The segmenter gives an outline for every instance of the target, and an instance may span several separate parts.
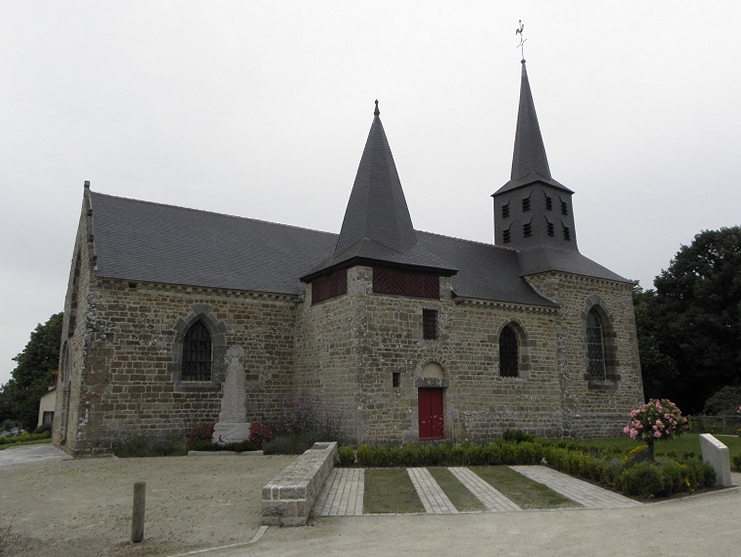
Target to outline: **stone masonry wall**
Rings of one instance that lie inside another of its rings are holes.
[[[318,411],[337,423],[343,436],[348,439],[356,439],[362,436],[362,419],[360,415],[356,374],[359,364],[358,359],[359,339],[364,336],[366,328],[364,307],[369,285],[368,280],[360,280],[359,276],[368,272],[369,268],[355,267],[348,270],[348,294],[311,305],[311,285],[307,287],[306,299],[297,311],[296,328],[295,382],[297,395],[307,397],[318,405]]]
[[[245,376],[247,420],[278,424],[286,401],[296,395],[311,397],[336,423],[344,439],[359,442],[406,442],[418,440],[418,388],[443,387],[445,434],[450,439],[487,440],[499,435],[507,428],[517,428],[549,437],[573,436],[594,437],[618,434],[630,410],[642,402],[643,396],[630,284],[553,272],[527,277],[534,289],[561,306],[555,309],[452,297],[452,279],[440,279],[440,300],[373,294],[371,267],[357,266],[349,269],[347,294],[311,306],[310,285],[303,303],[286,296],[96,278],[90,214],[86,195],[76,241],[66,301],[53,442],[74,455],[109,453],[113,441],[137,434],[160,435],[183,434],[198,424],[218,420],[227,350],[238,347]],[[213,381],[191,382],[179,380],[182,337],[189,324],[201,316],[208,325],[214,341]],[[602,309],[614,365],[605,382],[586,379],[586,314],[593,305]],[[499,335],[506,324],[517,332],[520,354],[518,378],[499,375]],[[437,339],[423,339],[423,309],[437,310]],[[437,374],[425,374],[431,366]]]
[[[445,351],[455,355],[448,367],[450,379],[446,402],[459,424],[458,428],[464,437],[483,440],[499,436],[507,429],[516,428],[546,437],[560,437],[562,433],[560,425],[562,414],[559,381],[555,362],[557,358],[556,326],[559,316],[557,310],[506,304],[498,304],[471,300],[458,302]],[[510,326],[518,333],[520,360],[519,377],[502,377],[499,372],[499,334],[506,324]]]
[[[421,386],[445,386],[445,421],[447,438],[487,439],[499,435],[507,428],[521,428],[548,436],[559,436],[561,432],[561,410],[560,383],[555,363],[558,345],[556,335],[557,310],[471,301],[452,300],[450,279],[441,279],[441,299],[436,300],[372,294],[372,269],[356,266],[348,272],[348,294],[313,306],[305,303],[298,316],[296,390],[339,404],[344,426],[343,433],[355,441],[401,442],[418,440],[417,389]],[[512,324],[521,336],[521,377],[500,377],[498,365],[499,333],[506,324]],[[422,309],[438,310],[438,339],[422,339]],[[423,379],[422,370],[428,363],[437,363],[445,370],[442,380]],[[399,387],[393,387],[393,373],[399,373]]]
[[[184,434],[197,424],[218,421],[226,350],[233,346],[241,347],[245,353],[241,363],[245,370],[247,420],[275,423],[287,394],[292,392],[292,381],[295,303],[287,297],[103,279],[97,279],[90,284],[86,321],[86,355],[82,366],[79,394],[75,402],[79,416],[73,438],[66,449],[77,454],[107,453],[115,440],[138,434],[155,435]],[[179,380],[178,334],[201,314],[212,324],[212,337],[224,339],[221,347],[214,346],[213,380],[209,382],[185,382]]]
[[[86,360],[86,342],[87,334],[85,317],[88,312],[88,305],[94,301],[89,294],[93,263],[92,242],[88,201],[86,196],[82,205],[82,210],[75,241],[65,302],[60,351],[59,374],[52,435],[52,441],[57,445],[65,448],[69,438],[71,447],[74,442],[76,426],[85,416],[79,414],[82,373]]]
[[[558,326],[557,334],[559,347],[558,374],[560,378],[564,412],[564,436],[593,438],[618,435],[627,421],[628,412],[643,402],[643,391],[632,297],[632,284],[554,272],[528,277],[528,281],[538,292],[561,305],[561,322]],[[590,383],[585,377],[587,370],[586,343],[586,314],[593,305],[599,305],[607,316],[605,335],[614,347],[615,353],[617,378],[600,384]]]

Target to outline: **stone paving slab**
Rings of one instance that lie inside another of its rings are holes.
[[[364,480],[364,469],[346,469],[334,468],[330,475],[312,510],[312,514],[316,516],[358,516],[363,514]]]
[[[543,484],[557,492],[587,508],[622,508],[643,506],[639,502],[581,480],[543,466],[510,466],[510,468],[534,481]],[[312,510],[314,516],[363,516],[364,469],[334,468],[320,494]],[[510,500],[467,467],[450,467],[450,471],[474,495],[481,500],[487,510],[492,512],[521,511],[520,507]],[[408,468],[407,471],[427,514],[455,514],[459,513],[426,468]]]
[[[407,472],[427,513],[430,514],[457,514],[458,511],[434,479],[427,468],[418,468],[407,468]]]
[[[510,511],[518,511],[522,510],[519,506],[509,499],[470,469],[463,467],[450,467],[449,470],[469,491],[481,501],[488,510],[493,512]]]
[[[543,466],[535,465],[527,465],[523,466],[510,466],[510,468],[534,481],[542,484],[587,508],[621,508],[642,506],[642,503],[616,493]]]

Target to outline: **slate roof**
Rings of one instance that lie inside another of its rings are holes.
[[[374,117],[359,165],[335,250],[331,257],[320,262],[303,280],[309,280],[315,276],[351,261],[384,262],[405,267],[435,269],[448,276],[456,273],[457,269],[421,245],[413,225],[388,140],[380,118],[377,99]]]
[[[97,257],[97,276],[126,280],[299,295],[305,291],[299,279],[323,260],[332,256],[339,235],[286,225],[106,195],[90,191],[95,253]],[[435,255],[460,269],[452,279],[455,295],[462,297],[552,307],[556,305],[534,292],[519,274],[518,252],[491,245],[417,231],[419,250]]]
[[[572,191],[552,178],[540,129],[527,73],[525,60],[522,60],[522,66],[520,96],[511,174],[511,179],[494,194],[495,195],[509,191],[537,181],[543,182],[572,194]]]
[[[585,276],[627,283],[632,282],[581,254],[577,251],[556,249],[552,247],[542,247],[528,250],[524,250],[519,253],[520,271],[524,276],[550,271],[560,271]]]
[[[414,229],[376,102],[376,110],[339,235],[275,223],[111,196],[87,191],[91,209],[97,276],[116,279],[295,295],[305,292],[303,282],[334,268],[359,263],[384,263],[405,268],[434,269],[439,275],[452,276],[454,295],[461,297],[549,307],[557,306],[533,290],[522,276],[554,270],[624,282],[630,282],[578,253],[543,247],[522,251],[423,232]],[[538,180],[573,193],[551,178],[523,60],[521,94],[511,180],[494,195]]]
[[[372,124],[358,168],[338,240],[335,255],[339,255],[364,239],[368,239],[389,249],[402,253],[414,246],[418,242],[391,150],[380,117],[377,100]]]
[[[335,247],[337,236],[333,234],[256,220],[117,197],[90,192],[95,253],[97,257],[97,275],[103,277],[183,285],[292,294],[302,293],[304,289],[298,278],[312,268],[318,260],[328,257]]]

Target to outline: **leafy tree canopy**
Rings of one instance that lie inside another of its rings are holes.
[[[708,397],[726,385],[741,384],[741,226],[700,232],[690,245],[681,247],[668,267],[654,280],[655,291],[638,291],[634,296],[646,395],[652,397],[660,396],[673,399],[685,412],[699,413]]]
[[[53,372],[58,366],[63,316],[61,312],[51,316],[45,324],[39,324],[31,334],[30,339],[23,351],[13,359],[17,364],[12,373],[12,379],[0,389],[0,409],[4,412],[10,411],[12,415],[2,417],[20,420],[24,428],[31,430],[35,428],[37,422],[39,401],[42,395],[47,391]]]

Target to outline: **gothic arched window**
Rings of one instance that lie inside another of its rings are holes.
[[[587,345],[588,375],[591,380],[606,380],[606,375],[604,340],[602,320],[594,307],[587,314],[586,328],[587,340]]]
[[[517,377],[519,374],[519,351],[517,335],[511,326],[505,326],[500,334],[499,343],[500,376],[511,377]]]
[[[211,335],[206,325],[199,319],[193,323],[185,333],[183,341],[182,367],[181,372],[181,380],[186,381],[211,381],[212,353],[212,340]]]

